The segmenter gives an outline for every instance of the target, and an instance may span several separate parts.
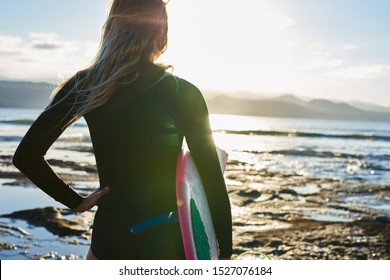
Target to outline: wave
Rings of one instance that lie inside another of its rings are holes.
[[[331,158],[357,159],[361,159],[365,158],[365,156],[352,154],[335,152],[327,151],[315,151],[310,149],[307,149],[303,150],[285,150],[263,151],[241,151],[243,152],[255,154],[261,154],[278,155],[293,156],[310,157]]]
[[[22,137],[18,136],[0,136],[0,142],[20,142],[22,139]]]
[[[17,119],[13,120],[0,120],[0,124],[13,125],[24,125],[31,126],[35,121],[35,119]],[[72,126],[79,127],[84,127],[87,125],[82,123],[81,123],[77,123]]]
[[[91,139],[90,139],[89,135],[77,134],[72,134],[68,135],[66,134],[61,136],[55,141],[59,142],[76,143],[91,143]],[[18,136],[0,136],[0,142],[20,142],[23,138],[24,137]]]
[[[387,141],[390,142],[390,136],[385,135],[363,134],[329,134],[321,133],[301,132],[279,131],[255,130],[215,130],[214,132],[229,134],[249,135],[262,136],[290,137],[314,138],[324,138],[339,139],[362,140]]]
[[[81,133],[74,133],[70,134],[62,134],[58,140],[62,142],[70,142],[87,143],[91,143],[91,139],[89,135]]]
[[[385,154],[381,155],[370,155],[366,158],[371,159],[372,159],[385,162],[390,162],[390,154]]]
[[[239,151],[245,153],[249,153],[257,155],[277,155],[296,157],[303,157],[327,159],[335,159],[342,160],[348,162],[354,162],[361,166],[377,171],[390,171],[390,167],[387,165],[390,160],[390,155],[387,154],[383,155],[371,155],[373,154],[365,155],[361,155],[345,153],[329,151],[317,151],[309,149],[300,150],[302,149],[295,150],[293,149],[290,150],[284,150],[262,151],[253,151],[247,150]]]
[[[1,125],[2,124],[15,125],[32,125],[32,123],[36,120],[26,119],[18,119],[16,120],[0,120]]]

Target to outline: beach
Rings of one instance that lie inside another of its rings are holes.
[[[232,207],[233,221],[233,251],[235,255],[248,251],[261,252],[273,259],[333,259],[390,259],[390,202],[389,167],[390,127],[385,123],[356,124],[356,128],[350,123],[343,125],[339,122],[314,122],[303,120],[292,120],[236,117],[219,115],[211,117],[216,144],[229,152],[229,160],[224,174]],[[1,153],[0,159],[0,259],[84,259],[90,242],[94,209],[83,214],[76,214],[59,204],[35,187],[13,167],[11,162],[14,149],[35,116],[20,113],[0,120]],[[92,147],[85,124],[81,123],[71,128],[54,145],[47,157],[50,164],[58,174],[81,194],[86,194],[99,187]]]

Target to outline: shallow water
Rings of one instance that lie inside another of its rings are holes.
[[[0,190],[1,194],[0,199],[0,215],[5,214],[24,209],[42,208],[50,206],[57,207],[63,207],[62,205],[54,200],[37,188],[32,186],[30,187],[23,187],[7,186],[1,185],[2,181],[8,182],[10,181],[6,179],[2,179],[0,182]]]
[[[0,259],[4,260],[11,259],[17,260],[30,259],[37,259],[41,258],[48,259],[84,259],[89,246],[90,242],[86,240],[72,237],[68,238],[60,238],[41,227],[32,226],[25,221],[16,219],[0,218],[0,230],[6,230],[6,233],[0,234],[0,241],[5,243],[14,245],[12,249],[0,251]],[[11,187],[0,185],[0,215],[10,213],[24,209],[29,209],[42,208],[51,206],[56,207],[64,207],[60,204],[35,187]],[[25,229],[29,235],[21,234],[16,228]],[[6,229],[1,226],[3,224],[16,229]]]
[[[1,237],[1,241],[5,243],[14,245],[12,249],[0,251],[0,259],[5,260],[9,259],[16,260],[39,259],[84,259],[89,246],[89,240],[80,240],[73,238],[61,238],[49,232],[43,227],[38,227],[30,226],[27,222],[19,220],[3,218],[0,218],[0,229],[2,223],[13,227],[25,229],[29,235],[20,234],[14,230],[9,230],[8,232],[13,234],[3,234]]]

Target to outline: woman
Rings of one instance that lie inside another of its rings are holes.
[[[177,208],[175,196],[175,178],[176,162],[184,136],[200,172],[208,198],[220,247],[220,258],[230,258],[232,247],[232,231],[230,205],[211,132],[206,105],[200,91],[189,82],[166,73],[166,69],[153,63],[165,51],[167,44],[167,16],[165,4],[162,0],[113,0],[106,24],[103,30],[101,45],[94,61],[90,67],[79,72],[59,86],[51,103],[33,124],[21,142],[14,156],[13,162],[30,180],[50,196],[77,212],[84,212],[98,204],[98,209],[94,218],[92,240],[87,259],[184,259],[179,223],[168,223],[139,231],[130,230],[137,225],[153,217],[172,212]],[[80,117],[84,117],[88,125],[95,155],[101,188],[87,197],[81,197],[54,173],[44,158],[48,149],[61,134],[65,128]]]

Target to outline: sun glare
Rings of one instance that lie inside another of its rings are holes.
[[[172,64],[175,68],[175,73],[189,79],[201,87],[208,89],[222,89],[228,91],[242,90],[261,91],[290,91],[294,80],[288,66],[289,62],[288,52],[289,42],[285,37],[286,29],[294,23],[290,18],[273,13],[271,9],[262,2],[254,0],[247,0],[239,4],[235,1],[227,0],[191,0],[177,1],[173,0],[168,4],[170,23],[168,52],[160,59],[165,63]]]

